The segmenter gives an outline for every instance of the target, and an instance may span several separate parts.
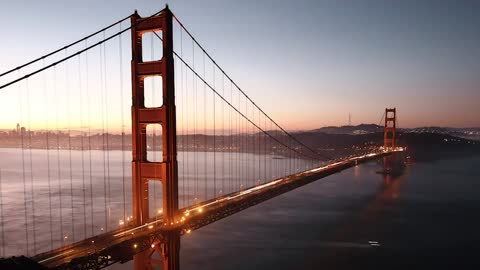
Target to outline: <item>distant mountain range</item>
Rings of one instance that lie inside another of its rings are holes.
[[[349,125],[336,127],[338,126],[328,126],[313,130],[311,132],[319,133],[334,134],[340,134],[359,135],[372,133],[381,132],[383,131],[383,126],[381,126],[373,124],[362,124],[355,126]]]
[[[437,127],[422,127],[418,128],[408,129],[407,132],[412,133],[428,133],[443,134],[450,135],[456,137],[463,138],[467,139],[480,140],[480,128],[457,128]]]
[[[460,128],[438,127],[419,127],[417,128],[400,128],[398,132],[409,133],[416,133],[439,134],[448,135],[456,137],[474,140],[480,140],[480,128]],[[309,131],[315,133],[336,134],[359,135],[368,134],[372,133],[383,132],[383,127],[375,124],[362,124],[354,126],[332,126],[324,127]]]
[[[434,129],[428,128],[417,128],[415,129],[400,129],[397,135],[397,146],[407,146],[408,155],[411,155],[415,160],[420,161],[454,158],[476,155],[480,155],[480,139],[478,135],[479,129],[475,129],[471,135],[471,129],[450,129],[446,128],[438,132]],[[361,125],[357,126],[328,127],[310,131],[296,132],[295,135],[300,141],[327,155],[338,154],[345,154],[355,149],[368,149],[368,147],[377,147],[383,144],[383,127],[376,125]]]

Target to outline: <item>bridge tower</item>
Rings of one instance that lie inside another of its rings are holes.
[[[131,109],[132,123],[132,151],[133,155],[132,168],[133,214],[135,225],[139,226],[149,222],[149,196],[148,185],[149,181],[160,181],[162,185],[163,199],[163,218],[166,223],[174,222],[174,218],[178,210],[178,184],[176,132],[176,118],[174,82],[174,72],[172,14],[167,5],[158,15],[142,19],[136,12],[131,18],[132,59],[131,63],[132,85],[132,105]],[[151,257],[154,252],[158,250],[162,259],[159,263],[163,265],[163,270],[174,270],[179,268],[179,253],[180,237],[178,232],[172,232],[165,236],[160,246],[153,247],[134,256],[134,264],[136,270],[152,269],[152,265],[155,260]],[[142,54],[142,35],[154,31],[162,31],[163,58],[156,61],[143,61]],[[160,124],[162,128],[162,134],[163,158],[162,162],[152,162],[147,159],[147,140],[146,129],[149,124]],[[144,79],[152,76],[162,76],[162,90],[163,104],[159,107],[149,108],[145,107]]]
[[[385,115],[384,136],[384,149],[392,149],[396,148],[396,108],[386,108],[385,111]]]

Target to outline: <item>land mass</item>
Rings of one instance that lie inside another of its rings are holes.
[[[286,148],[295,148],[299,153],[314,157],[318,156],[327,159],[333,159],[348,155],[366,153],[379,148],[383,143],[383,127],[370,124],[363,124],[356,126],[326,127],[310,131],[294,132],[294,138],[315,150],[316,154],[311,152],[293,139],[278,131],[271,131],[257,133],[222,135],[217,136],[200,134],[177,135],[177,146],[179,151],[247,152],[283,156],[291,155],[291,151]],[[130,150],[132,138],[130,134],[97,133],[89,135],[85,133],[74,135],[59,131],[55,132],[31,131],[23,129],[0,132],[0,147],[5,148],[51,149],[92,150]],[[480,129],[476,128],[464,129],[438,128],[417,128],[415,129],[400,129],[397,133],[397,145],[407,147],[407,151],[419,159],[441,155],[472,154],[480,153],[480,141],[475,139],[480,133]],[[147,135],[147,149],[162,151],[161,135]]]

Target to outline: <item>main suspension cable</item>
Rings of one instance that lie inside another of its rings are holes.
[[[232,105],[232,103],[228,101],[222,96],[203,78],[182,58],[174,51],[173,52],[173,53],[187,68],[209,88],[219,97],[231,107],[247,121],[257,128],[259,130],[274,140],[288,149],[306,157],[308,157],[312,158],[312,157],[304,153],[298,152],[298,150],[291,148],[290,147],[273,136],[256,124],[251,120],[243,113],[239,111],[236,107]],[[160,40],[163,40],[157,33],[153,32]],[[231,82],[234,84],[233,80]],[[313,157],[315,159],[319,159],[314,157]],[[285,132],[287,135],[289,134]]]
[[[147,21],[153,17],[158,15],[162,12],[160,11],[148,17],[141,21],[137,21],[135,24],[130,26],[125,29],[118,32],[86,48],[78,51],[75,53],[50,64],[50,65],[44,67],[36,70],[28,74],[0,86],[0,90],[8,86],[16,83],[36,74],[59,64],[76,56],[85,52],[114,38],[115,37],[120,35],[129,30],[134,26],[136,26]],[[102,32],[106,30],[105,28],[98,32]],[[62,48],[60,51],[65,49],[66,48]]]
[[[185,31],[190,37],[204,53],[217,67],[234,85],[247,99],[271,121],[281,130],[290,137],[305,148],[317,155],[330,160],[334,160],[334,159],[323,154],[321,154],[316,151],[303,143],[296,138],[291,134],[284,129],[267,114],[240,88],[233,80],[216,62],[206,51],[180,21],[173,13],[173,17]]]
[[[102,32],[103,31],[107,30],[129,18],[131,16],[128,16],[120,20],[89,35],[82,38],[63,47],[46,54],[29,62],[28,62],[17,67],[0,74],[0,77],[4,76],[13,72],[14,71],[19,70],[43,59],[45,59],[51,56],[60,52],[73,46],[94,36]]]
[[[266,135],[270,137],[288,149],[306,157],[308,157],[312,158],[308,155],[304,153],[299,152],[295,149],[291,148],[284,143],[280,141],[256,124],[251,120],[244,114],[241,112],[228,101],[222,96],[203,78],[182,58],[174,51],[171,52],[187,67],[187,68],[191,70],[191,72],[195,74],[195,76],[201,80],[204,84],[206,86],[209,88],[218,96],[231,107],[247,121],[257,128],[257,129],[261,131]],[[157,38],[158,38],[163,41],[163,39],[155,32],[153,32]],[[243,95],[248,99],[258,108],[245,94]],[[288,136],[289,133],[285,132],[284,133]],[[230,79],[233,84],[235,85],[235,83]],[[283,130],[280,126],[279,128]],[[313,158],[317,159],[319,159],[314,157]],[[229,78],[228,76],[225,77]],[[274,122],[273,120],[270,121]]]

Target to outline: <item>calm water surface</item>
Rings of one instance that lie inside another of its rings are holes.
[[[480,185],[479,156],[455,160],[446,160],[429,163],[417,163],[407,166],[402,176],[389,179],[375,172],[382,168],[377,162],[371,162],[318,181],[268,201],[182,237],[181,256],[181,269],[479,269],[478,255],[480,236]],[[131,264],[116,265],[111,269],[131,269]]]

